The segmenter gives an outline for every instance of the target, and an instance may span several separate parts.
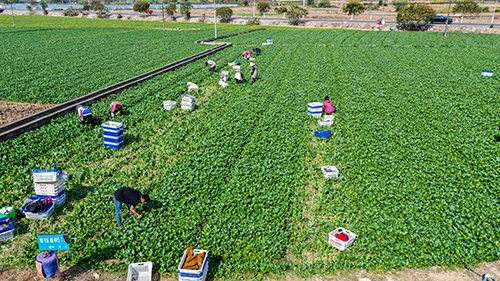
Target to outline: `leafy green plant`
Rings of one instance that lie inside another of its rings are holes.
[[[318,3],[318,7],[321,8],[328,8],[332,7],[332,6],[329,0],[322,0]]]
[[[455,13],[459,13],[462,15],[461,18],[461,22],[463,21],[463,17],[464,13],[466,15],[477,14],[481,12],[481,9],[477,3],[476,3],[472,0],[460,0],[462,1],[457,1],[455,5],[452,8],[452,12]]]
[[[407,6],[409,2],[406,0],[402,0],[400,1],[393,1],[392,4],[395,9],[396,12],[398,12],[402,11],[403,8]]]
[[[246,24],[249,25],[260,25],[260,20],[257,18],[250,18],[252,19],[248,19]]]

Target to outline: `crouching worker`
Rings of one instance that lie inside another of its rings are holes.
[[[210,66],[209,67],[209,71],[213,71],[215,74],[215,69],[217,65],[216,64],[213,60],[210,60],[206,62],[206,65]]]
[[[131,188],[125,187],[120,189],[115,192],[113,197],[115,206],[115,216],[119,227],[123,227],[121,220],[122,208],[122,204],[125,203],[129,209],[130,213],[142,219],[142,216],[134,208],[140,203],[145,203],[150,201],[149,195],[145,194]]]
[[[115,116],[121,113],[122,108],[122,104],[116,101],[115,101],[110,104],[111,109],[111,113],[112,117],[113,118],[117,117]]]
[[[330,101],[328,96],[325,96],[325,101],[323,105],[323,109],[326,114],[330,114],[334,113],[336,109],[333,105],[331,101]]]
[[[238,72],[235,73],[235,79],[237,84],[243,83],[246,82],[245,78],[243,74],[244,73],[242,73],[238,71]]]
[[[88,107],[80,105],[79,104],[76,108],[79,115],[80,116],[82,125],[85,125],[85,123],[89,123],[90,124],[92,129],[94,128],[95,124],[94,125],[94,120],[92,114],[92,113]]]
[[[254,48],[253,51],[255,54],[255,56],[259,56],[261,53],[261,49],[259,48]]]

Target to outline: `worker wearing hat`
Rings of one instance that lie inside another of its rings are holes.
[[[252,69],[250,73],[252,76],[252,83],[255,83],[258,73],[257,69],[254,63],[252,63],[254,62],[250,63],[250,67],[252,67]]]

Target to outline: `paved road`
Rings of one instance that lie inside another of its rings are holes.
[[[307,19],[307,18],[300,21],[307,22],[333,23],[346,23],[369,24],[376,24],[376,20],[369,21],[363,20],[356,20],[348,21],[344,20],[322,19]],[[453,23],[452,26],[485,27],[489,27],[491,24],[481,23]],[[287,19],[279,18],[271,18],[267,17],[265,18],[259,18],[260,21],[282,21]],[[138,16],[138,14],[134,13],[120,13],[124,16]],[[151,15],[147,15],[147,17],[161,17],[161,14],[153,14]],[[231,17],[234,19],[242,19],[244,20],[250,17]],[[395,24],[398,22],[392,21],[386,21],[386,24]],[[213,19],[213,16],[206,16],[207,19]],[[120,14],[113,12],[108,14],[115,15]],[[192,16],[192,18],[201,18],[201,16]],[[441,25],[441,23],[434,23],[437,25]],[[166,14],[164,18],[167,18]]]

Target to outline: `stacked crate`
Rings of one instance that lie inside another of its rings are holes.
[[[308,115],[312,116],[316,118],[320,118],[322,116],[323,108],[323,104],[318,102],[314,102],[312,103],[308,103],[308,106],[307,111]]]
[[[65,183],[62,177],[62,171],[58,169],[48,169],[44,170],[33,170],[33,174],[35,191],[36,197],[43,198],[50,197],[56,207],[62,206],[66,201]]]
[[[190,95],[188,94],[184,94],[183,96],[182,94],[182,98],[181,109],[184,110],[194,110],[195,106],[195,96]]]
[[[124,141],[123,130],[123,123],[108,121],[102,125],[103,127],[103,131],[104,145],[113,149],[118,149],[122,146]]]

